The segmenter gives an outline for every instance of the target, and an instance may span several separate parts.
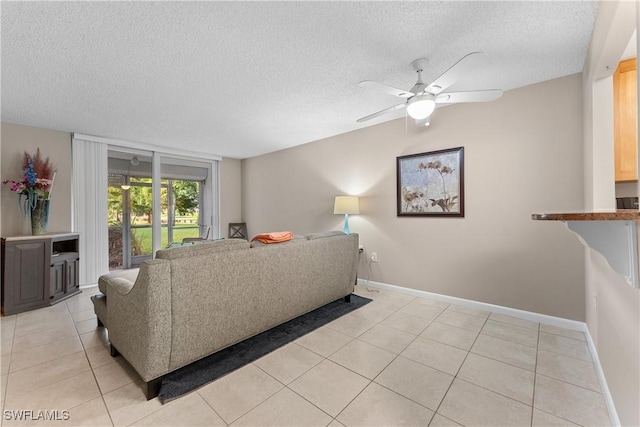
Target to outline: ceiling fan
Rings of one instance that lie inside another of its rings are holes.
[[[407,99],[404,103],[399,104],[358,119],[359,123],[373,119],[390,112],[403,108],[407,108],[407,112],[416,122],[417,126],[428,126],[430,122],[430,117],[435,108],[456,103],[473,102],[489,102],[497,99],[502,95],[503,91],[499,89],[457,92],[442,92],[462,77],[487,61],[487,56],[481,52],[474,52],[465,56],[428,85],[422,81],[422,73],[428,61],[424,58],[419,58],[411,63],[412,68],[418,73],[418,80],[408,92],[400,89],[372,81],[363,81],[358,84],[363,88],[379,90],[391,95]]]

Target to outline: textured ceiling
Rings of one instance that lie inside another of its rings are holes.
[[[357,87],[360,80],[373,80],[408,90],[417,78],[409,64],[418,57],[430,58],[423,78],[428,83],[470,51],[483,51],[491,58],[489,64],[455,84],[451,90],[510,89],[582,71],[597,9],[596,1],[516,1],[500,2],[425,1],[421,2],[1,2],[1,121],[187,149],[243,159],[402,117],[403,110],[363,124],[356,124],[356,119],[398,103],[398,98]]]

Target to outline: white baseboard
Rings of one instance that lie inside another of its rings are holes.
[[[377,282],[358,279],[358,284],[374,288],[388,290],[413,296],[427,298],[435,300],[459,305],[474,309],[483,310],[505,315],[572,330],[585,332],[586,323],[568,319],[551,316],[487,303],[418,290]]]
[[[358,279],[358,285],[371,288],[393,291],[399,293],[417,297],[427,298],[447,303],[460,305],[466,307],[510,316],[539,323],[577,331],[584,332],[587,340],[587,344],[592,357],[612,426],[621,426],[620,421],[600,362],[598,356],[596,348],[586,323],[568,319],[491,304],[419,290],[362,279]]]
[[[608,411],[610,419],[611,425],[617,427],[621,425],[614,402],[607,383],[602,366],[600,362],[594,342],[585,322],[584,327],[584,332],[587,339],[587,343],[592,357],[598,378]]]

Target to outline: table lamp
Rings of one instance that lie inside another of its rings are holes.
[[[343,232],[346,234],[350,234],[348,222],[348,218],[349,214],[359,214],[359,204],[358,197],[354,196],[336,196],[334,206],[334,214],[344,214],[345,219]]]

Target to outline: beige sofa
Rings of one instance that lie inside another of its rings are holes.
[[[108,329],[112,355],[121,354],[134,368],[146,383],[147,399],[157,395],[163,375],[335,300],[350,296],[355,282],[358,251],[358,235],[329,232],[296,238],[287,242],[267,245],[238,239],[230,239],[158,251],[154,260],[144,262],[138,271],[109,274],[100,278],[99,287],[103,295],[94,296],[94,307],[99,323]]]

